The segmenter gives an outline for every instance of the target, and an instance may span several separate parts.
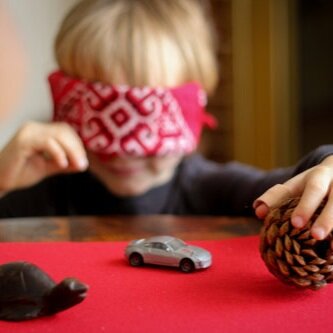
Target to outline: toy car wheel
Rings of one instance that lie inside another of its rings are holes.
[[[142,256],[138,253],[132,253],[129,258],[130,265],[133,266],[139,266],[143,265],[143,260]]]
[[[194,264],[191,260],[186,258],[187,259],[183,259],[180,263],[180,268],[182,272],[188,273],[194,271]]]

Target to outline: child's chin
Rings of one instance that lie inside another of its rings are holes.
[[[129,185],[114,186],[114,187],[110,189],[113,193],[119,196],[126,197],[137,196],[141,195],[150,190],[151,186],[145,185],[141,185],[135,184],[137,185],[127,184]]]

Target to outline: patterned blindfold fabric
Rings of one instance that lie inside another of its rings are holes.
[[[206,96],[200,86],[194,82],[174,88],[130,87],[125,85],[110,85],[99,82],[89,82],[73,78],[66,75],[60,70],[51,74],[49,78],[54,104],[53,121],[62,121],[71,125],[78,133],[87,149],[102,157],[121,156],[161,156],[171,154],[186,154],[195,150],[199,141],[203,124],[215,127],[215,119],[204,111]]]

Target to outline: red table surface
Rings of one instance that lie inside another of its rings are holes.
[[[128,242],[72,243],[0,243],[0,263],[17,260],[26,260],[34,263],[43,269],[57,281],[68,276],[75,276],[90,286],[88,297],[83,303],[56,315],[18,323],[0,322],[0,332],[44,332],[81,332],[220,332],[327,332],[331,330],[333,301],[333,284],[318,291],[302,290],[284,285],[269,273],[261,260],[258,250],[259,237],[245,237],[218,241],[198,241],[189,243],[201,246],[212,252],[214,265],[206,270],[185,274],[175,269],[148,267],[135,268],[130,266],[124,258],[124,248]]]

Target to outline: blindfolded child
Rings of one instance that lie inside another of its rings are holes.
[[[0,216],[83,215],[128,214],[166,214],[247,215],[255,213],[260,218],[264,218],[270,208],[278,205],[289,196],[301,196],[300,203],[293,213],[292,222],[297,227],[303,226],[312,215],[324,197],[329,197],[325,207],[312,229],[313,236],[318,239],[324,238],[333,227],[333,203],[331,186],[333,177],[333,146],[320,147],[293,167],[266,172],[234,162],[220,164],[209,161],[195,152],[204,126],[214,126],[214,118],[205,111],[206,96],[213,92],[217,81],[217,65],[209,17],[198,0],[83,0],[76,5],[64,19],[56,38],[55,51],[59,68],[49,76],[54,108],[53,122],[47,124],[31,122],[22,127],[0,153],[0,189],[7,194],[0,200]]]

